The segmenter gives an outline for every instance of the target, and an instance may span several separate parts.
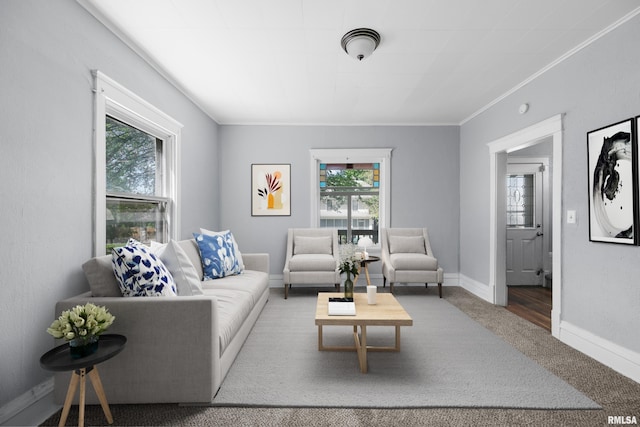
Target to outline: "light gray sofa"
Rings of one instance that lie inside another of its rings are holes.
[[[55,309],[56,317],[62,311],[87,302],[106,306],[117,319],[106,333],[121,334],[127,337],[126,348],[113,358],[97,366],[109,403],[210,403],[215,395],[268,299],[269,293],[268,283],[269,255],[242,253],[245,268],[242,274],[201,282],[203,295],[164,297],[118,297],[119,288],[112,270],[110,255],[94,258],[83,265],[92,291],[58,302]],[[203,274],[198,247],[193,239],[178,242],[202,279]],[[63,403],[70,378],[69,372],[55,374],[54,398],[56,402]],[[91,387],[87,386],[87,403],[99,403]]]

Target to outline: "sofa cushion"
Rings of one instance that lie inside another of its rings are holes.
[[[214,280],[210,280],[202,282],[203,292],[207,289],[225,289],[248,293],[251,296],[253,305],[257,303],[262,295],[268,288],[268,274],[260,271],[246,270],[240,274],[226,277]]]
[[[303,254],[325,254],[332,255],[332,240],[331,236],[294,236],[294,246],[293,253],[294,255]]]
[[[237,333],[250,313],[254,306],[250,293],[236,290],[211,288],[203,288],[204,295],[209,296],[215,296],[218,302],[218,311],[220,355],[222,355]]]
[[[300,254],[292,256],[289,260],[289,271],[333,271],[337,267],[335,258],[331,255],[323,254]]]
[[[162,261],[157,257],[144,245],[131,238],[126,246],[114,248],[112,252],[112,258],[113,270],[120,287],[123,296],[127,297],[140,296],[176,296],[176,285],[173,278]]]
[[[198,245],[205,279],[214,279],[240,273],[241,271],[235,252],[231,232],[221,235],[212,236],[200,233],[194,233],[194,238]]]
[[[173,240],[164,245],[161,245],[154,250],[154,244],[151,248],[164,264],[171,274],[177,286],[177,292],[178,296],[202,295],[201,281],[195,267],[183,249],[177,242]]]
[[[425,241],[423,236],[408,236],[391,235],[389,238],[389,249],[390,253],[412,253],[425,254]]]
[[[82,268],[89,283],[91,293],[93,297],[121,297],[122,295],[119,284],[114,274],[112,260],[112,255],[106,255],[97,257],[90,259],[83,264]]]
[[[223,236],[229,233],[231,236],[231,240],[232,240],[235,253],[240,269],[240,271],[244,270],[244,265],[241,252],[240,253],[239,247],[235,238],[233,234],[228,230],[218,232],[200,228],[200,233],[208,235],[215,236],[221,235]]]
[[[424,254],[410,253],[403,253],[399,254],[391,254],[389,259],[392,266],[397,270],[437,270],[438,266],[436,258]]]

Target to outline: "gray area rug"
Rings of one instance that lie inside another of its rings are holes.
[[[290,295],[288,300],[272,295],[211,405],[218,406],[387,408],[508,408],[531,409],[600,409],[599,405],[561,379],[528,358],[445,300],[432,294],[396,296],[414,321],[414,327],[402,327],[402,350],[398,353],[368,353],[369,373],[360,373],[356,352],[321,352],[317,350],[317,328],[314,323],[316,299],[314,295]],[[353,339],[350,327],[324,327],[325,345],[351,345]],[[369,345],[392,345],[394,337],[393,327],[369,327],[368,339]]]

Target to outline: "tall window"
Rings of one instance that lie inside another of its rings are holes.
[[[377,244],[378,238],[379,210],[380,204],[379,192],[380,176],[380,163],[320,163],[319,168],[320,206],[320,227],[338,228],[341,243],[350,242],[357,243],[360,237],[368,236]]]
[[[96,116],[95,207],[95,251],[97,255],[108,254],[113,247],[123,245],[130,237],[146,243],[152,240],[166,242],[170,238],[176,239],[179,219],[178,186],[178,145],[181,125],[177,122],[134,94],[99,72],[95,72],[96,86]]]
[[[312,227],[338,228],[341,243],[350,242],[356,243],[362,236],[370,236],[375,243],[379,242],[379,229],[390,225],[390,165],[391,149],[310,149],[312,174],[311,223]]]
[[[108,254],[113,247],[122,246],[131,237],[148,244],[151,240],[166,242],[168,234],[167,207],[171,202],[170,198],[165,196],[164,185],[165,166],[164,157],[164,141],[152,135],[107,115],[106,122],[106,249]]]

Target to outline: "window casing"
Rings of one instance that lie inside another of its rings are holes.
[[[375,242],[379,242],[379,228],[388,227],[390,222],[390,169],[391,149],[310,149],[311,161],[311,209],[310,227],[327,227],[338,228],[341,235],[341,241],[357,242],[359,235],[370,235]],[[345,198],[340,201],[333,197],[326,197],[321,184],[321,167],[328,164],[341,165],[369,164],[373,170],[373,165],[377,164],[377,186],[374,194],[373,187],[345,188]],[[365,199],[372,197],[379,197],[377,223],[373,223],[371,210]],[[335,211],[346,205],[350,215],[329,215],[329,211]],[[365,194],[370,190],[372,194]]]
[[[151,240],[163,242],[177,238],[179,228],[178,159],[178,146],[182,125],[136,95],[99,72],[95,70],[95,189],[94,212],[94,247],[95,255],[110,253],[110,248],[125,242],[130,236],[144,242]]]

